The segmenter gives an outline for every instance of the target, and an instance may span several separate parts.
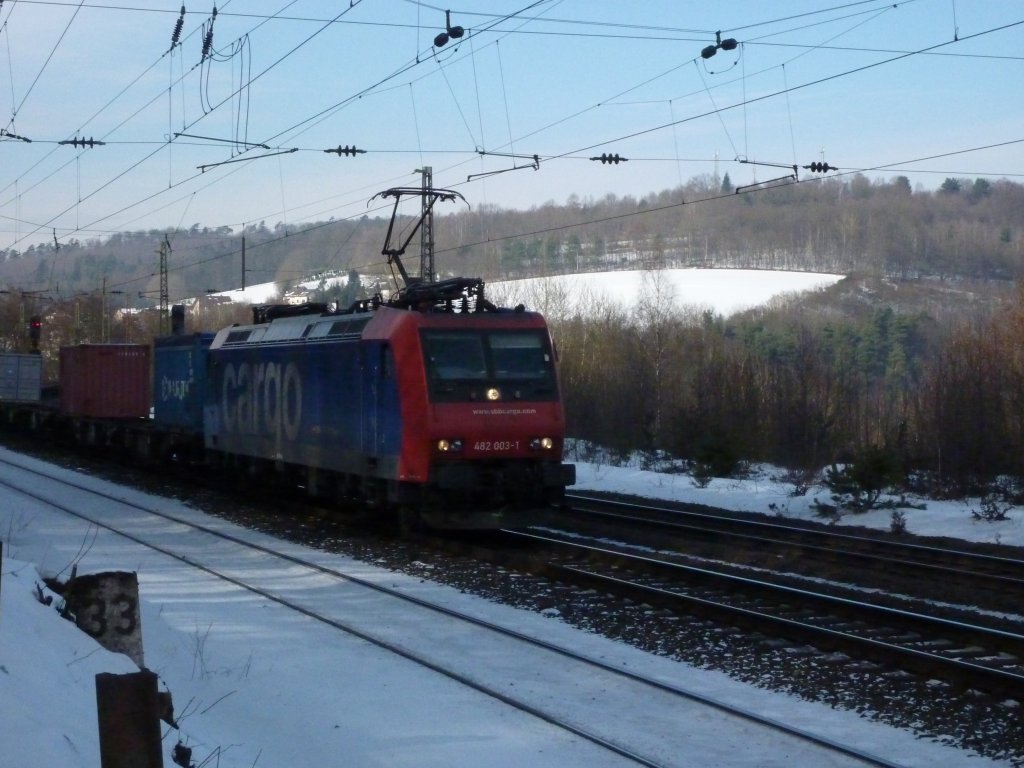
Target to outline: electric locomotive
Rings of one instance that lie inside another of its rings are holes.
[[[339,313],[321,312],[322,307],[257,309],[254,325],[222,328],[208,349],[204,438],[207,455],[222,463],[297,473],[311,493],[353,498],[398,512],[406,525],[426,524],[438,528],[483,528],[521,524],[540,508],[562,501],[565,486],[575,482],[575,466],[562,463],[564,420],[552,343],[543,316],[523,309],[499,309],[484,298],[482,280],[459,278],[441,282],[413,284],[386,303],[379,296]]]

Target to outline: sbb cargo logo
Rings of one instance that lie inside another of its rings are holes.
[[[173,380],[165,376],[161,380],[161,402],[167,402],[172,400],[185,401],[190,395],[193,380]]]
[[[225,432],[256,435],[269,433],[278,439],[283,435],[290,440],[298,438],[302,407],[302,388],[300,375],[294,363],[285,364],[269,362],[252,365],[244,361],[237,366],[231,363],[226,365],[222,386],[222,421]]]

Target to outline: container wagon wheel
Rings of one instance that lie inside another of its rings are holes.
[[[408,505],[403,505],[398,508],[398,526],[401,537],[406,538],[411,538],[422,532],[423,528],[423,523],[421,515],[418,509]]]

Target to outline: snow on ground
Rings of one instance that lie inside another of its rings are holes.
[[[134,569],[139,575],[146,663],[174,695],[184,739],[196,749],[192,761],[222,768],[349,765],[360,766],[544,766],[600,768],[630,763],[358,639],[345,636],[264,599],[6,490],[0,498],[0,536],[4,541],[0,611],[0,765],[16,768],[94,768],[99,765],[94,676],[98,672],[124,673],[135,669],[127,657],[108,653],[34,597],[40,575],[66,574],[72,562],[79,562],[79,574],[112,569]],[[652,673],[705,696],[800,725],[908,766],[986,766],[994,763],[828,707],[747,686],[720,674],[679,664],[570,627],[556,618],[502,606],[444,587],[296,545],[284,545],[288,551],[436,600],[644,673]],[[614,491],[766,512],[770,506],[806,518],[816,491],[797,498],[767,470],[745,481],[715,480],[701,490],[684,474],[665,475],[636,468],[579,463],[579,489]],[[808,747],[768,747],[743,726],[730,725],[713,709],[683,719],[650,752],[664,753],[671,737],[686,745],[665,758],[669,765],[768,766],[822,765],[821,756]],[[926,510],[908,510],[910,531],[1020,544],[1024,540],[1016,510],[1006,523],[973,522],[967,504],[929,504]],[[322,605],[342,605],[353,619],[372,608],[341,583],[306,575],[261,555],[244,561],[248,573]],[[263,543],[268,537],[227,524],[177,502],[119,488],[121,498],[159,503],[164,510]],[[645,713],[617,711],[615,695],[575,704],[583,716],[605,718],[609,724]],[[69,504],[103,515],[103,506],[63,490]],[[169,524],[147,532],[171,540],[191,534]],[[888,512],[840,522],[888,526]],[[0,449],[0,457],[38,467],[37,461]],[[166,734],[163,753],[167,756],[178,734]],[[405,627],[411,642],[420,629]],[[104,481],[87,479],[98,487],[113,487]],[[452,644],[468,640],[453,634]]]
[[[678,310],[695,309],[699,311],[708,310],[726,316],[767,303],[777,297],[823,289],[841,280],[842,275],[772,270],[713,269],[665,269],[644,271],[636,270],[578,274],[493,283],[487,289],[504,304],[511,305],[520,302],[551,317],[583,311],[588,307],[611,305],[627,313],[636,308],[640,299],[645,297],[656,301],[663,312],[669,305]]]
[[[609,303],[627,311],[636,305],[637,298],[656,290],[677,308],[709,309],[718,314],[729,315],[767,302],[776,297],[824,288],[842,279],[841,275],[771,270],[716,269],[666,269],[654,271],[635,270],[577,274],[491,283],[486,287],[489,295],[510,306],[519,302],[546,314],[574,311],[578,308]],[[280,291],[276,283],[264,283],[218,294],[235,302],[262,303],[275,299]],[[327,286],[345,284],[348,277],[343,275],[326,279]],[[293,287],[315,289],[321,284],[316,278]]]
[[[946,537],[982,543],[1024,546],[1024,509],[1007,507],[1006,520],[990,521],[976,518],[971,512],[983,513],[982,499],[974,498],[957,501],[942,501],[904,496],[882,495],[880,503],[906,501],[894,508],[883,507],[862,513],[848,513],[823,520],[818,505],[834,505],[829,489],[821,484],[813,485],[804,493],[794,496],[795,484],[783,479],[785,472],[769,467],[753,467],[746,478],[712,478],[705,488],[699,487],[690,474],[678,472],[668,473],[643,469],[641,460],[635,459],[624,466],[576,461],[578,479],[573,491],[613,491],[647,498],[691,502],[730,510],[753,512],[848,526],[890,530],[893,511],[898,510],[905,518],[908,533],[919,536]]]

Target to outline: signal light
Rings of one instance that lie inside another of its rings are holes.
[[[34,315],[30,317],[28,324],[28,331],[30,340],[34,351],[38,351],[38,347],[41,335],[42,321],[41,317],[38,315]]]
[[[597,157],[591,157],[590,160],[595,161],[599,161],[603,164],[617,164],[621,162],[627,162],[629,158],[624,158],[617,154],[603,153]]]

